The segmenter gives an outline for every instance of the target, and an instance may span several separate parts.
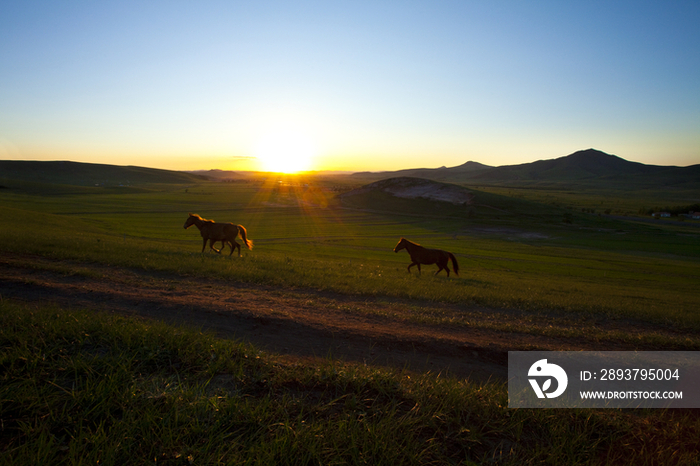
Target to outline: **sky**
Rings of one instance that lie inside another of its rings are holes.
[[[700,163],[700,1],[499,1],[187,1],[24,1],[0,3],[0,160],[67,160],[181,170],[211,169],[288,171],[305,170],[377,171],[424,167],[456,166],[471,160],[498,167],[560,157],[590,147],[645,164],[686,166]]]

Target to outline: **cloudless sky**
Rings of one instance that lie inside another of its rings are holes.
[[[358,171],[458,165],[470,160],[490,165],[518,164],[567,155],[581,149],[594,148],[645,164],[686,166],[700,163],[700,1],[395,1],[190,1],[22,1],[0,4],[0,159],[37,160],[68,160],[173,169],[261,169],[261,147],[280,152],[280,158],[302,157],[293,150],[314,155],[309,168]]]

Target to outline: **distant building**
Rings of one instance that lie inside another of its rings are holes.
[[[671,213],[669,212],[654,212],[653,214],[652,212],[652,217],[658,218],[665,217],[671,217]]]
[[[689,212],[688,217],[692,219],[700,219],[700,212],[691,212],[693,211]]]

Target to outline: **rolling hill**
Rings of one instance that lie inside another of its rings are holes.
[[[700,164],[686,167],[647,165],[631,161],[594,149],[587,149],[559,158],[523,164],[494,167],[471,161],[454,167],[406,169],[392,172],[359,172],[348,176],[356,182],[365,184],[385,179],[403,177],[427,179],[440,182],[473,186],[552,187],[556,188],[569,187],[599,188],[623,190],[651,189],[662,190],[691,190],[700,189]],[[63,161],[16,161],[0,160],[0,184],[7,185],[8,181],[83,186],[135,186],[147,184],[185,184],[208,180],[219,181],[234,178],[245,178],[253,172],[236,172],[217,170],[186,172],[131,166],[124,166]]]
[[[542,160],[525,164],[491,167],[473,162],[450,168],[402,170],[393,172],[371,173],[364,172],[353,175],[359,179],[370,181],[403,176],[412,176],[450,183],[494,185],[498,184],[519,185],[564,185],[574,183],[578,185],[641,188],[700,188],[700,165],[684,167],[648,165],[628,161],[619,157],[594,149],[589,149],[576,152],[567,156],[549,160]]]
[[[65,161],[16,161],[0,160],[0,183],[6,184],[10,181],[16,181],[34,183],[42,183],[81,186],[131,186],[147,184],[186,184],[204,180],[204,177],[182,172],[132,166],[123,166]]]
[[[388,172],[359,172],[352,175],[358,177],[373,178],[377,179],[402,177],[425,178],[436,180],[440,180],[460,176],[468,176],[491,169],[496,168],[491,166],[486,165],[476,162],[470,161],[455,167],[448,168],[443,166],[435,169],[422,168],[416,169],[406,169]]]
[[[339,195],[340,200],[356,197],[365,193],[382,192],[398,198],[409,199],[423,199],[427,200],[445,202],[456,205],[470,205],[475,197],[472,191],[457,185],[437,182],[422,178],[410,177],[401,177],[391,178],[375,182]]]
[[[517,198],[466,188],[462,186],[420,178],[408,177],[396,177],[382,180],[339,194],[338,199],[343,207],[376,212],[389,216],[397,214],[430,218],[464,218],[497,219],[499,224],[504,223],[520,222],[527,218],[535,218],[539,221],[560,222],[564,213],[569,213],[565,209]]]

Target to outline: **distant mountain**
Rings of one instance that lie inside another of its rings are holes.
[[[631,162],[616,156],[593,149],[589,149],[576,152],[570,155],[550,160],[542,160],[526,164],[497,167],[486,172],[479,173],[469,179],[470,182],[504,183],[527,183],[554,184],[573,183],[587,185],[615,185],[619,187],[627,186],[636,188],[653,187],[689,187],[700,184],[700,165],[682,167],[647,165],[636,162]]]
[[[406,177],[425,178],[439,181],[453,178],[456,176],[466,175],[465,176],[474,174],[478,172],[494,168],[494,167],[482,164],[477,162],[470,161],[458,166],[449,168],[444,166],[439,168],[431,169],[427,168],[409,169],[405,169],[396,171],[384,172],[362,172],[354,173],[353,177],[368,180],[374,179],[378,180],[392,177]]]
[[[239,172],[229,170],[213,169],[208,170],[200,170],[188,171],[184,172],[187,173],[208,179],[214,181],[220,181],[233,179],[237,179],[243,177]]]
[[[406,169],[397,171],[375,173],[367,172],[353,173],[350,178],[363,184],[390,178],[404,177],[421,178],[447,183],[476,186],[481,185],[548,186],[559,187],[573,185],[588,187],[605,187],[619,189],[700,189],[700,164],[686,167],[648,165],[628,161],[616,156],[593,149],[587,149],[562,157],[523,164],[494,167],[471,161],[454,167]],[[33,183],[47,183],[80,186],[133,186],[141,184],[187,184],[205,180],[219,181],[233,179],[249,179],[255,172],[240,172],[221,170],[211,170],[191,172],[174,171],[132,166],[123,166],[62,161],[16,161],[0,160],[0,185],[5,185],[11,180]]]
[[[589,149],[576,152],[567,156],[549,160],[542,160],[525,164],[491,167],[472,162],[452,168],[404,170],[373,174],[382,176],[378,179],[412,175],[438,181],[454,183],[471,184],[556,185],[571,183],[582,185],[624,185],[637,188],[658,187],[678,187],[691,188],[696,186],[700,187],[700,165],[683,167],[647,165],[628,161],[616,156],[593,149]],[[358,177],[369,179],[367,173],[358,173]]]
[[[489,180],[542,180],[561,181],[578,180],[603,177],[645,173],[651,173],[654,168],[640,163],[630,162],[616,156],[592,149],[575,152],[570,155],[550,160],[542,160],[525,164],[496,167],[487,173],[482,173],[474,178]]]
[[[156,169],[132,166],[123,166],[65,161],[14,161],[0,160],[0,181],[6,182],[10,180],[40,183],[62,184],[80,186],[132,186],[142,184],[156,184],[160,183],[171,184],[192,183],[203,180],[203,177],[183,172]]]

